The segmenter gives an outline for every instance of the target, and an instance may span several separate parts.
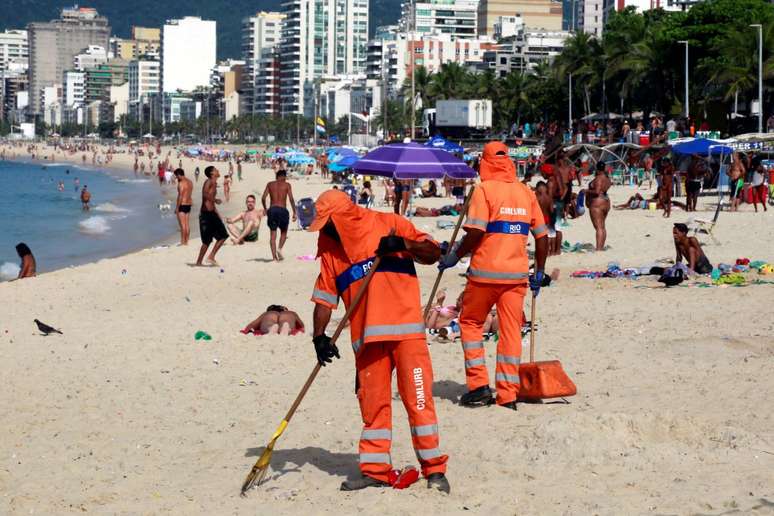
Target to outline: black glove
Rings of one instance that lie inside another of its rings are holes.
[[[332,358],[335,357],[340,359],[339,351],[336,345],[332,343],[330,337],[324,334],[323,334],[313,338],[313,340],[318,362],[323,368],[328,363],[332,363]]]
[[[376,256],[382,256],[389,254],[406,250],[406,245],[404,239],[401,237],[391,235],[389,236],[385,236],[381,238],[378,249],[376,251]]]

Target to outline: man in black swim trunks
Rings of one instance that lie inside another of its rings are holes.
[[[200,232],[202,243],[196,264],[197,266],[201,266],[206,252],[211,242],[215,240],[215,244],[210,254],[207,259],[208,265],[216,266],[215,255],[228,237],[228,233],[216,209],[216,205],[221,203],[220,199],[216,199],[217,187],[217,180],[220,176],[219,171],[213,166],[207,166],[204,171],[207,178],[202,189],[202,205],[199,216]]]
[[[178,193],[175,212],[177,217],[181,233],[181,245],[187,245],[190,234],[190,226],[189,222],[192,203],[192,195],[193,183],[185,177],[184,172],[182,168],[178,168],[174,173],[178,183]]]
[[[283,168],[277,171],[275,180],[268,183],[262,196],[262,204],[267,216],[267,221],[270,231],[270,245],[272,256],[275,261],[280,261],[284,259],[281,253],[283,247],[286,241],[289,222],[289,213],[286,206],[289,199],[290,205],[293,212],[292,220],[296,221],[297,217],[296,212],[296,208],[291,185],[287,181],[287,173]],[[280,230],[280,235],[279,248],[277,248],[276,239],[277,228]],[[266,198],[269,197],[269,201],[270,207],[267,208]]]
[[[696,154],[693,154],[687,171],[686,192],[686,205],[687,211],[696,211],[697,200],[703,184],[703,180],[707,172],[706,164],[702,158]]]

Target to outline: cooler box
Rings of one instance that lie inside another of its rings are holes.
[[[641,145],[645,146],[650,145],[650,135],[647,133],[641,133],[639,136],[639,145]]]

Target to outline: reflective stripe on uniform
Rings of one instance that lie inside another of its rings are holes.
[[[361,434],[361,440],[391,440],[392,434],[390,429],[364,429]]]
[[[438,424],[432,424],[428,425],[415,426],[411,427],[411,434],[418,437],[427,436],[433,435],[438,433]]]
[[[486,233],[494,233],[514,235],[529,235],[530,225],[528,222],[518,221],[491,221],[486,226]]]
[[[465,225],[470,226],[475,226],[479,227],[483,229],[487,227],[487,221],[479,219],[476,219],[468,217],[466,221]]]
[[[477,269],[473,269],[472,267],[468,269],[468,275],[472,277],[476,277],[492,279],[528,279],[528,273],[518,273],[500,272],[488,271]]]
[[[435,458],[440,457],[442,454],[439,448],[434,448],[430,449],[417,449],[416,452],[417,457],[421,460],[427,460]]]
[[[313,292],[313,298],[319,299],[328,303],[336,305],[338,302],[338,296],[329,293],[321,290],[315,289]]]
[[[425,329],[425,325],[422,323],[405,323],[407,324],[389,325],[380,325],[366,326],[364,333],[364,338],[388,335],[403,335],[420,333],[424,335]]]
[[[359,453],[359,461],[361,464],[366,463],[391,464],[391,458],[389,453]]]
[[[516,356],[505,355],[497,354],[496,358],[497,362],[508,364],[519,365],[520,363],[520,357]]]
[[[483,341],[473,341],[471,342],[463,342],[462,344],[463,350],[477,349],[484,348]]]
[[[482,358],[478,358],[467,360],[465,360],[465,367],[468,368],[480,365],[485,365],[485,358],[481,357]]]
[[[536,227],[531,230],[532,234],[535,236],[545,233],[547,231],[547,227],[545,224]]]
[[[337,289],[340,295],[350,287],[353,283],[362,279],[367,275],[374,263],[376,257],[372,257],[365,260],[353,264],[345,271],[337,276],[335,280]],[[381,273],[386,272],[401,273],[416,277],[416,271],[413,260],[409,258],[402,258],[394,256],[383,256],[377,272]]]
[[[519,375],[511,375],[499,372],[497,372],[495,376],[496,383],[500,381],[510,383],[520,383]]]
[[[355,354],[357,354],[359,350],[363,343],[362,339],[355,340],[357,341],[352,342],[352,347]]]

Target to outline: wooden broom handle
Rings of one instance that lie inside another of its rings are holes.
[[[536,296],[533,292],[532,296],[531,307],[530,335],[530,362],[535,362],[535,329],[536,307]]]
[[[381,257],[377,255],[370,270],[366,275],[352,302],[349,306],[344,316],[337,326],[331,339],[331,344],[335,343],[344,329],[350,317],[359,304],[366,291],[371,280],[381,261]],[[310,374],[286,415],[284,421],[289,422],[314,381],[322,366],[317,362],[313,370]],[[392,235],[396,232],[394,229],[388,234]]]
[[[462,211],[460,213],[449,244],[449,248],[447,252],[451,251],[456,241],[457,236],[462,224],[464,218],[467,213],[475,186],[472,186],[465,200]],[[423,318],[423,322],[426,321],[431,310],[433,301],[443,275],[443,270],[440,270],[437,275],[425,308]]]

